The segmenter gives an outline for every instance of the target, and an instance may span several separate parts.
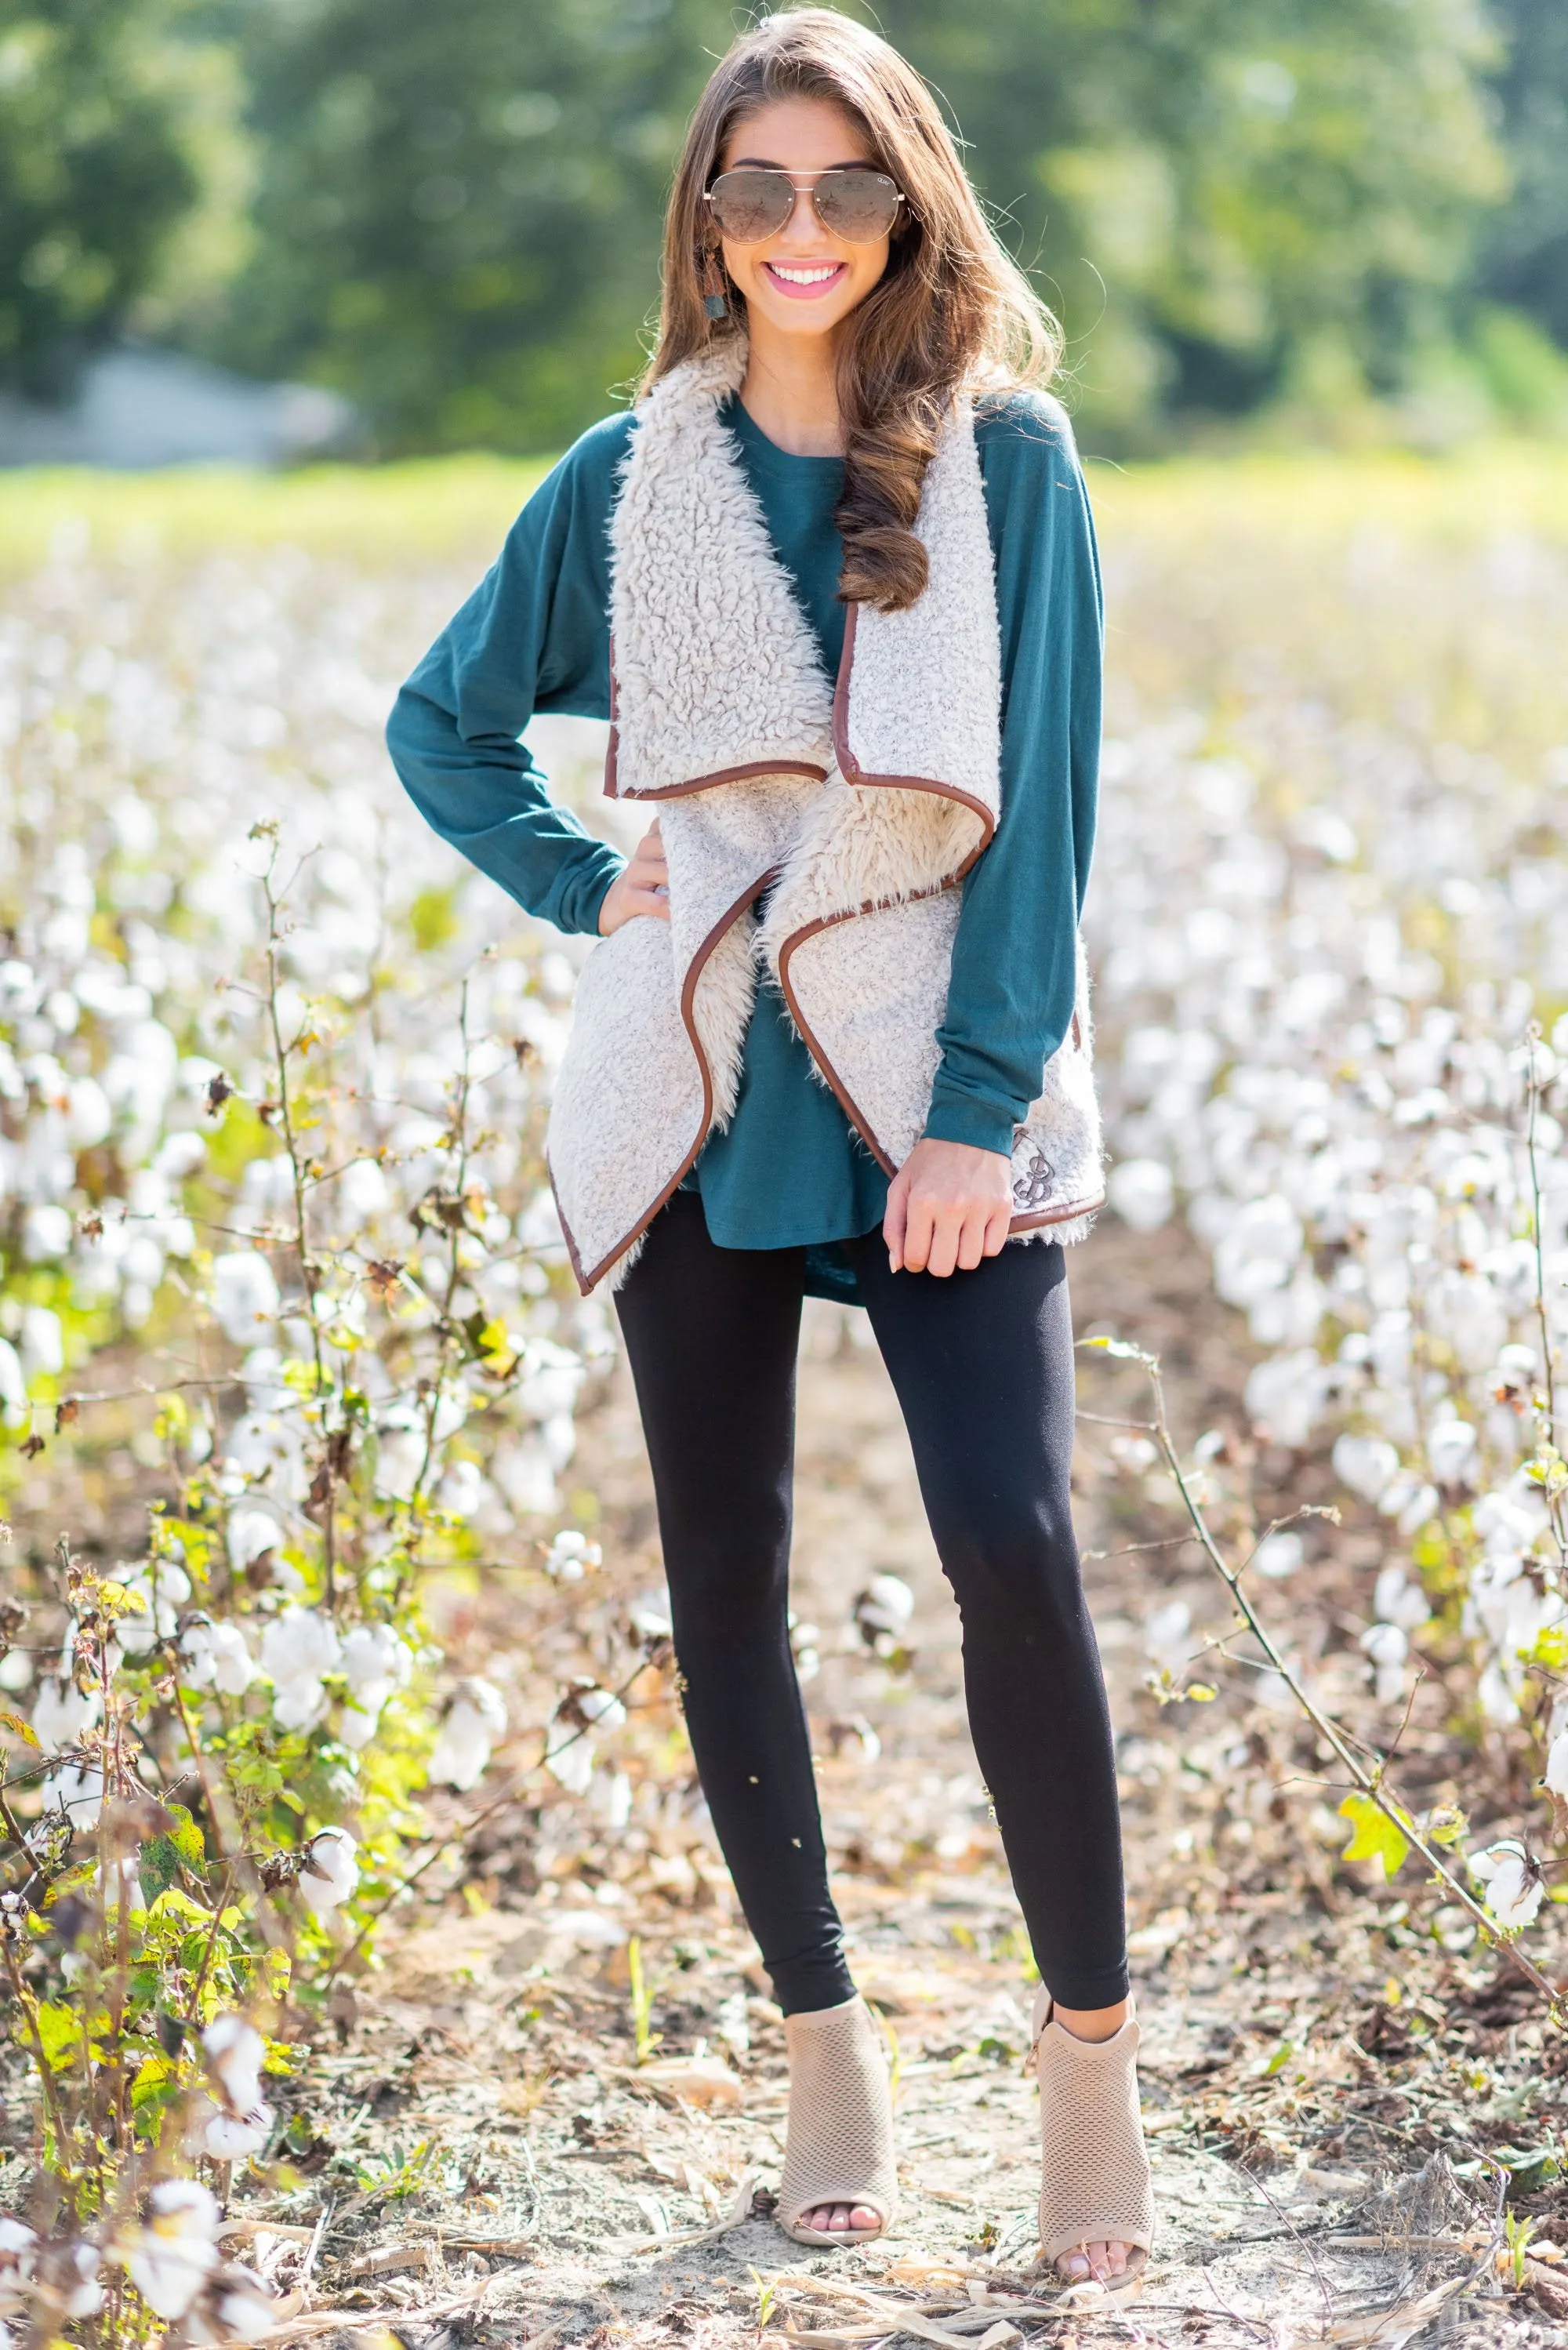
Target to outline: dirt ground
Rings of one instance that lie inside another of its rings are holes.
[[[891,2237],[858,2251],[814,2254],[791,2244],[766,2217],[786,2119],[783,2033],[678,1753],[659,1835],[602,1823],[563,1843],[554,1811],[503,1813],[466,1846],[441,1894],[404,1912],[379,1966],[334,2003],[290,2127],[293,2188],[230,2207],[294,2310],[288,2339],[724,2346],[790,2331],[798,2345],[892,2340],[1261,2344],[1568,2342],[1568,2195],[1551,2182],[1563,2147],[1563,2041],[1512,1965],[1419,1885],[1376,1890],[1336,1858],[1346,1834],[1310,1742],[1290,1716],[1261,1710],[1221,1661],[1215,1700],[1160,1706],[1147,1690],[1143,1617],[1154,1600],[1188,1596],[1196,1626],[1223,1629],[1227,1599],[1172,1539],[1172,1513],[1106,1472],[1109,1429],[1083,1423],[1080,1527],[1088,1569],[1119,1736],[1145,2106],[1158,2177],[1159,2244],[1137,2297],[1059,2299],[1033,2274],[1037,2181],[1024,1941],[964,1728],[953,1611],[924,1523],[905,1437],[880,1361],[842,1309],[812,1306],[803,1347],[795,1612],[821,1627],[822,1670],[808,1687],[830,1849],[858,1981],[883,2017],[896,2067],[903,2206]],[[1119,1329],[1160,1351],[1187,1438],[1233,1413],[1240,1343],[1188,1241],[1106,1229],[1074,1262],[1078,1330]],[[601,1496],[607,1575],[641,1590],[658,1571],[649,1479],[624,1371],[584,1425],[577,1474]],[[907,1666],[873,1656],[848,1620],[854,1595],[879,1570],[902,1575],[918,1595]],[[1111,1416],[1137,1409],[1137,1386],[1086,1357],[1080,1407]],[[633,1937],[655,2043],[638,2062]],[[1532,1948],[1554,1977],[1567,1972],[1560,1927]],[[1534,2233],[1510,2255],[1504,2196]],[[1426,1737],[1440,1783],[1441,1723]]]

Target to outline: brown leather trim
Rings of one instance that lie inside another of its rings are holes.
[[[789,979],[789,964],[794,951],[805,941],[836,925],[880,910],[875,902],[867,902],[851,910],[818,919],[790,934],[780,948],[778,962],[779,983],[797,1031],[863,1142],[883,1171],[890,1180],[897,1171],[894,1164],[876,1137],[867,1118],[858,1107],[804,1015]],[[940,894],[938,890],[918,893],[920,898]],[[917,902],[915,898],[899,902]]]
[[[604,796],[619,797],[618,785],[618,694],[615,659],[615,645],[612,632],[609,640],[609,729],[607,746],[603,789]]]
[[[687,971],[681,990],[680,1012],[700,1070],[704,1091],[698,1136],[675,1174],[630,1232],[613,1247],[595,1268],[585,1274],[574,1239],[562,1211],[552,1172],[550,1179],[572,1267],[581,1293],[586,1296],[645,1232],[676,1191],[699,1156],[710,1131],[713,1103],[711,1072],[695,1025],[693,1008],[697,983],[714,949],[742,911],[777,879],[781,868],[771,868],[732,904],[704,937]]]
[[[619,786],[618,690],[613,634],[609,645],[609,726],[604,775],[603,795],[636,801],[659,801],[691,794],[727,783],[766,775],[792,775],[820,783],[826,779],[826,770],[819,764],[790,755],[758,760],[712,772],[679,784],[648,791],[622,793]]]
[[[962,879],[990,844],[995,830],[995,819],[983,802],[952,785],[929,778],[870,773],[860,766],[850,747],[848,738],[848,709],[858,608],[853,601],[847,608],[844,645],[833,702],[833,741],[839,771],[846,780],[857,787],[897,789],[931,794],[964,805],[981,820],[982,837],[950,879],[952,883]]]
[[[815,782],[825,781],[826,770],[818,764],[791,756],[772,757],[716,771],[676,785],[619,795],[629,802],[661,801],[696,793],[724,784],[761,775],[795,775]]]
[[[1103,1188],[1098,1193],[1064,1207],[1028,1216],[1015,1216],[1010,1221],[1009,1234],[1074,1220],[1079,1216],[1094,1212],[1105,1204],[1106,1194]]]
[[[869,901],[849,910],[817,920],[789,935],[779,951],[779,980],[790,1014],[802,1038],[861,1139],[889,1180],[898,1170],[804,1016],[789,979],[789,962],[795,950],[809,938],[841,922],[885,909]],[[1085,1200],[1028,1216],[1013,1216],[1010,1221],[1009,1234],[1066,1222],[1096,1210],[1104,1204],[1106,1193],[1103,1191]],[[909,904],[942,892],[930,889],[901,902]]]

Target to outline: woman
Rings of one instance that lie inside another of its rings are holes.
[[[399,773],[430,822],[538,917],[603,939],[586,964],[549,1129],[550,1168],[579,1283],[614,1287],[652,1464],[689,1731],[715,1829],[785,2016],[792,2091],[779,2218],[802,2242],[862,2241],[892,2223],[897,2183],[888,2084],[875,2029],[846,1967],[786,1622],[794,1370],[803,1294],[848,1297],[867,1309],[908,1423],[937,1546],[961,1605],[970,1721],[1043,1981],[1034,2017],[1044,2130],[1043,2250],[1067,2275],[1125,2282],[1145,2261],[1152,2220],[1127,1991],[1116,1785],[1106,1706],[1070,1527],[1073,1344],[1061,1242],[1080,1236],[1100,1198],[1099,1151],[1075,928],[1091,844],[1099,718],[1099,587],[1086,500],[1062,411],[1026,384],[1055,356],[1048,321],[992,235],[927,88],[886,43],[829,10],[766,18],[719,66],[693,118],[669,208],[659,340],[635,408],[587,432],[524,509],[498,564],[404,688],[388,735]],[[537,710],[611,717],[606,790],[661,810],[628,862],[553,806],[519,735]]]

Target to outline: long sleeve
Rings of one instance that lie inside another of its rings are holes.
[[[547,780],[519,739],[536,712],[608,717],[608,524],[617,467],[625,452],[630,420],[616,416],[585,434],[535,492],[513,526],[497,563],[416,668],[398,698],[387,728],[389,754],[413,802],[434,829],[532,913],[566,931],[597,933],[601,901],[625,860],[548,797]]]
[[[996,570],[1002,662],[1002,812],[995,837],[965,881],[927,1135],[1011,1154],[1014,1128],[1039,1091],[1043,1066],[1065,1036],[1074,1011],[1076,932],[1094,839],[1100,731],[1103,617],[1100,575],[1088,502],[1065,417],[1053,401],[1017,399],[979,422],[979,443]]]

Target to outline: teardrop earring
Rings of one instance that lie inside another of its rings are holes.
[[[705,312],[710,322],[721,321],[728,316],[728,307],[716,249],[711,248],[704,255],[701,275]]]

